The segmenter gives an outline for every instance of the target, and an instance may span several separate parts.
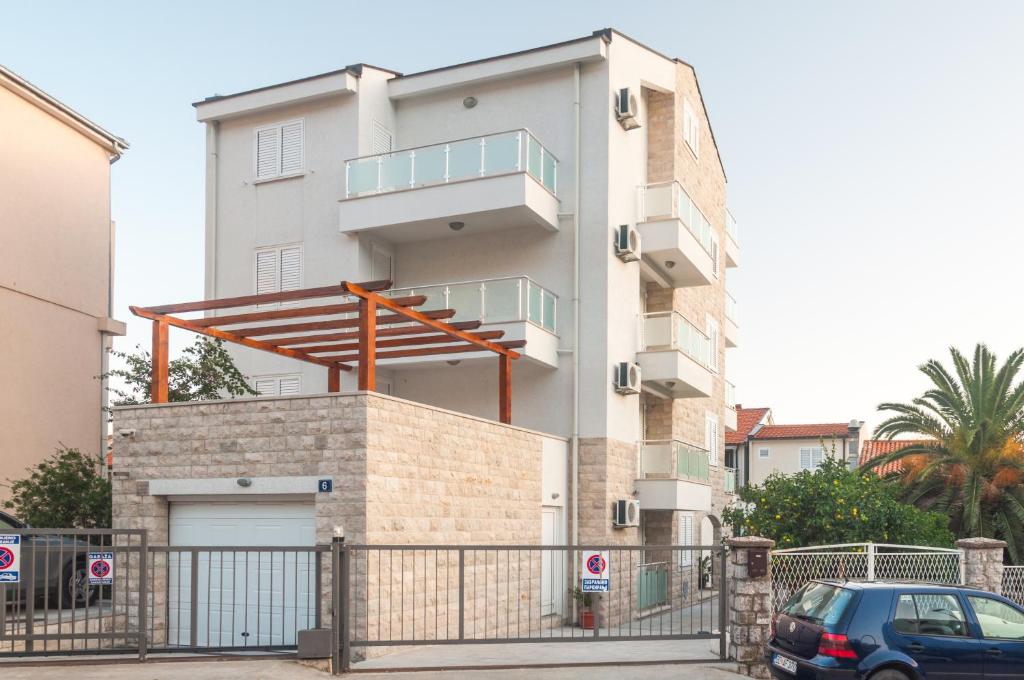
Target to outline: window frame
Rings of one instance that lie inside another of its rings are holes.
[[[299,280],[297,288],[287,290],[301,290],[305,284],[305,271],[304,242],[298,241],[289,243],[253,248],[252,271],[252,290],[254,294],[261,294],[258,287],[259,283],[259,257],[260,253],[274,252],[276,256],[276,285],[274,291],[264,292],[263,294],[282,292],[282,254],[284,250],[297,248],[299,253]],[[261,309],[272,309],[282,305],[296,304],[297,301],[281,303],[267,303],[256,306]]]
[[[892,603],[889,619],[891,626],[895,618],[896,609],[899,605],[900,596],[909,596],[914,604],[916,619],[916,631],[910,632],[893,631],[898,635],[909,636],[919,636],[933,638],[958,639],[976,639],[971,630],[971,622],[968,615],[969,609],[963,598],[956,593],[940,593],[909,590],[910,591],[897,591]],[[962,617],[963,633],[958,635],[947,635],[923,632],[920,631],[920,612],[916,598],[925,596],[936,597],[950,597],[957,603]],[[973,616],[973,610],[969,611]]]
[[[1004,641],[1008,641],[1016,643],[1024,643],[1021,638],[1009,638],[990,636],[986,635],[977,611],[974,604],[974,600],[979,600],[990,601],[1009,608],[1019,614],[1024,618],[1024,612],[1014,607],[1010,604],[1002,600],[982,595],[971,595],[966,595],[967,604],[969,605],[971,617],[976,625],[981,639],[985,640]]]
[[[300,117],[275,123],[258,126],[252,129],[252,176],[254,184],[302,176],[306,173],[305,117]],[[301,161],[299,170],[286,173],[282,172],[283,154],[283,130],[285,126],[292,125],[297,123],[301,125]],[[274,129],[278,132],[277,138],[276,171],[273,175],[259,176],[259,133]]]
[[[695,513],[691,511],[678,511],[676,538],[678,545],[694,545],[695,517]],[[679,550],[677,561],[677,566],[681,569],[691,567],[695,564],[693,550]],[[689,528],[689,539],[685,543],[682,539],[684,519],[688,520]]]
[[[758,459],[770,459],[770,447],[764,446],[766,447],[758,447]],[[762,454],[763,451],[763,456]]]
[[[683,121],[682,132],[683,141],[695,159],[699,159],[700,133],[700,121],[696,113],[696,111],[690,103],[688,98],[684,98],[683,102],[682,123]]]
[[[825,448],[822,446],[813,446],[807,447],[801,446],[799,449],[799,459],[798,463],[801,471],[807,470],[812,472],[818,469],[825,460]],[[803,453],[805,450],[809,451],[809,467],[804,467],[803,462]],[[817,465],[814,464],[814,453],[816,450],[821,452],[821,456]]]
[[[295,373],[286,373],[256,374],[249,377],[249,382],[252,389],[256,390],[257,381],[264,380],[273,380],[275,384],[275,394],[257,394],[258,397],[267,397],[276,398],[302,395],[302,372]],[[292,379],[296,379],[298,387],[295,394],[281,395],[281,381],[285,379]]]

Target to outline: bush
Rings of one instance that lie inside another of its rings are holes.
[[[76,449],[60,448],[55,454],[32,469],[29,477],[11,483],[12,498],[4,503],[4,507],[12,510],[19,519],[36,528],[108,528],[111,523],[111,484],[101,473],[104,466],[100,458],[85,455]]]
[[[778,548],[844,543],[868,542],[952,547],[954,538],[948,527],[948,517],[944,514],[923,511],[897,499],[898,490],[890,483],[874,474],[849,470],[842,461],[828,457],[817,470],[790,475],[771,474],[761,486],[747,486],[738,491],[738,499],[744,503],[725,509],[723,519],[736,535],[758,535],[775,540]]]

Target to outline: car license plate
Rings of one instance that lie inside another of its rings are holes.
[[[773,665],[795,675],[797,672],[797,662],[779,654],[775,654],[773,657]]]

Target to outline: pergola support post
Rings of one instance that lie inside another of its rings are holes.
[[[511,424],[512,420],[512,404],[511,383],[512,357],[507,354],[499,354],[498,358],[499,364],[499,422],[506,424]]]
[[[168,347],[169,325],[162,321],[154,321],[152,330],[151,373],[151,403],[168,403]]]
[[[339,367],[336,366],[328,368],[328,393],[335,393],[340,392],[340,375],[341,371]]]
[[[359,298],[359,317],[358,382],[358,390],[363,391],[376,391],[375,378],[377,305],[374,299]]]

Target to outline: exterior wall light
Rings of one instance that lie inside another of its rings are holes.
[[[449,223],[449,228],[454,231],[459,231],[463,229],[465,225],[465,223],[461,221],[454,221]]]
[[[241,487],[246,488],[252,486],[252,481],[250,478],[246,478],[237,478],[236,483]]]
[[[478,101],[475,97],[469,96],[464,98],[463,102],[463,106],[468,109],[472,109],[477,105]]]

